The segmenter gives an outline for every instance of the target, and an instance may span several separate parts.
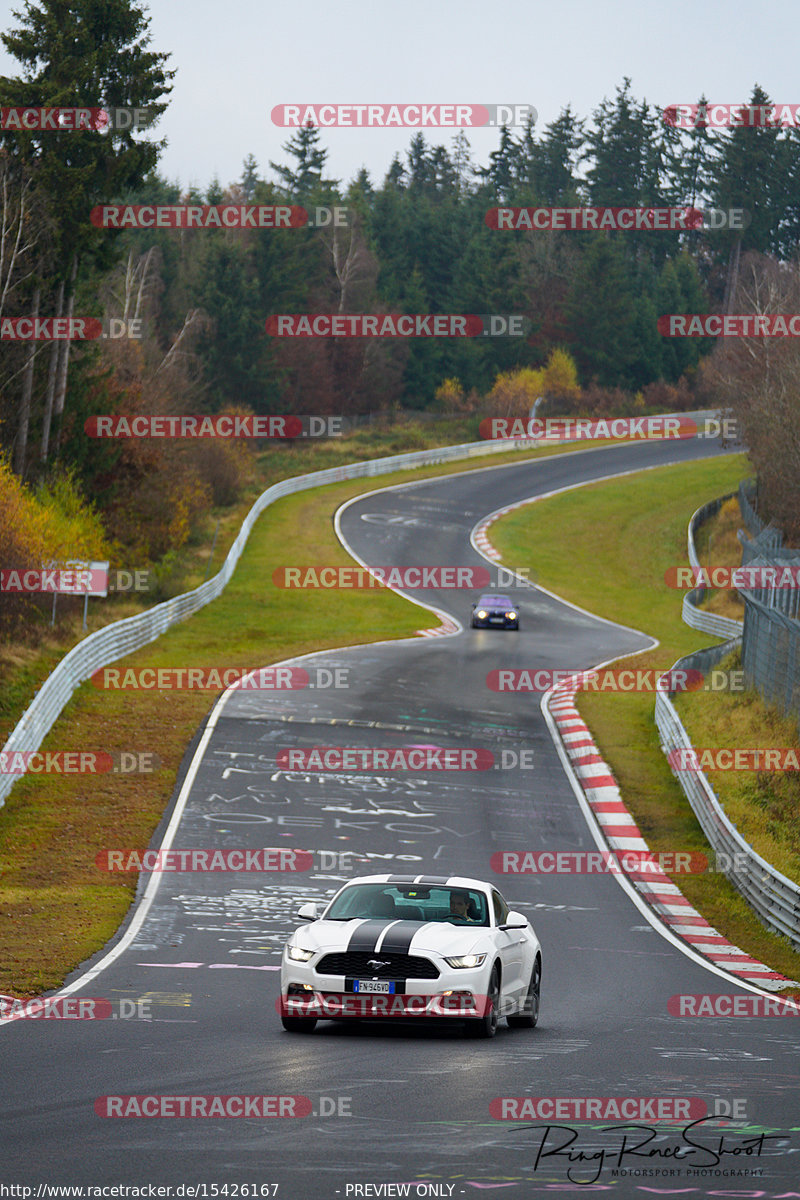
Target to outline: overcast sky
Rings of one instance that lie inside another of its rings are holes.
[[[757,81],[776,102],[800,104],[797,48],[800,41],[799,0],[775,0],[761,13],[750,3],[737,8],[730,0],[522,0],[512,4],[496,0],[292,0],[149,0],[154,49],[170,52],[177,72],[169,107],[156,129],[169,140],[159,168],[169,179],[205,188],[216,174],[224,185],[240,177],[244,156],[254,153],[262,176],[275,178],[267,163],[289,161],[281,146],[292,134],[271,124],[272,106],[284,103],[526,103],[537,108],[539,128],[550,123],[568,103],[584,117],[630,75],[634,97],[659,106],[696,101],[703,91],[712,102],[744,102]],[[325,175],[348,182],[363,165],[379,184],[396,152],[405,155],[413,130],[325,129],[321,137],[329,153]],[[495,129],[467,132],[476,163],[485,165],[499,138]],[[0,0],[0,28],[16,27],[11,10],[23,8],[23,0]],[[455,129],[431,129],[426,139],[450,146]],[[18,74],[18,65],[0,48],[0,75]]]

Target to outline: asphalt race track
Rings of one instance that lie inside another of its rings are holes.
[[[613,877],[606,875],[494,876],[489,858],[497,850],[591,850],[595,847],[540,710],[538,696],[490,692],[485,675],[496,667],[582,668],[650,645],[648,637],[591,617],[535,589],[511,589],[521,615],[520,633],[468,628],[471,592],[424,590],[415,596],[463,623],[462,633],[323,653],[298,663],[308,670],[345,668],[347,687],[230,694],[188,749],[175,799],[151,845],[159,845],[174,811],[173,848],[283,847],[312,850],[315,867],[302,873],[166,873],[156,876],[116,943],[66,983],[74,996],[140,1002],[149,1019],[17,1020],[0,1028],[0,1138],[6,1183],[208,1185],[277,1185],[281,1200],[404,1194],[377,1185],[411,1183],[410,1196],[589,1194],[591,1180],[611,1196],[680,1195],[773,1196],[800,1193],[797,1127],[797,1022],[784,1018],[675,1018],[666,1010],[669,997],[679,993],[747,993],[752,990],[693,961],[658,933]],[[466,1040],[459,1028],[321,1023],[312,1036],[285,1033],[276,1012],[280,950],[302,901],[329,896],[345,878],[374,871],[471,875],[495,881],[511,905],[531,917],[543,946],[542,1014],[536,1030],[499,1029],[493,1041]],[[523,498],[610,474],[720,453],[713,442],[639,443],[469,472],[361,497],[340,514],[341,535],[359,559],[376,564],[488,565],[470,545],[470,531],[485,514]],[[496,1097],[670,1097],[696,1099],[746,1119],[697,1128],[693,1137],[713,1149],[675,1158],[685,1122],[647,1132],[627,1130],[629,1155],[617,1161],[624,1131],[600,1121],[524,1121],[496,1121],[489,1108]],[[517,763],[520,750],[533,751],[533,769],[384,774],[286,771],[275,765],[279,750],[324,745],[393,747],[409,745],[489,748],[497,762]],[[298,1118],[109,1118],[96,1115],[95,1100],[108,1096],[267,1095],[308,1097],[314,1113]],[[564,1149],[572,1128],[585,1160],[570,1163]],[[437,617],[420,610],[420,628],[437,625]]]

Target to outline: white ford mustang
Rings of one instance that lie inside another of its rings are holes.
[[[319,1019],[435,1018],[464,1020],[469,1034],[492,1038],[503,1015],[511,1027],[535,1027],[540,1010],[541,946],[525,915],[512,911],[494,885],[467,877],[392,875],[361,876],[345,884],[320,913],[316,903],[303,904],[297,915],[312,922],[299,927],[287,941],[282,955],[280,1013],[284,1028],[292,1032],[311,1032]]]

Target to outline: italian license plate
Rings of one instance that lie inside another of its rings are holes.
[[[504,617],[499,617],[493,616],[489,618],[491,623],[504,623]]]
[[[394,994],[395,988],[394,982],[374,980],[354,980],[354,992],[360,993],[381,994]]]

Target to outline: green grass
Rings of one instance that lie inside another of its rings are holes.
[[[209,692],[105,691],[88,682],[75,693],[42,746],[42,750],[153,751],[161,761],[153,774],[29,775],[17,781],[0,812],[0,992],[27,997],[59,985],[67,973],[106,942],[116,930],[135,892],[135,878],[100,872],[93,860],[102,849],[146,846],[169,801],[184,751],[216,698]],[[273,586],[271,572],[287,563],[287,547],[293,565],[352,564],[332,532],[332,512],[348,498],[379,487],[553,453],[550,448],[465,460],[337,484],[287,497],[270,506],[256,523],[232,579],[220,598],[143,649],[112,665],[116,668],[203,667],[252,668],[329,647],[408,636],[432,624],[432,614],[389,591],[289,591]],[[261,455],[242,501],[223,514],[212,570],[217,570],[254,498],[278,478],[381,453],[402,452],[404,433],[392,439],[362,437],[358,455],[339,441],[295,449],[288,455],[275,448]],[[34,691],[78,636],[70,629],[27,658],[16,648],[5,648],[11,696],[2,720],[6,737]],[[188,547],[184,588],[200,583],[207,568],[208,544]],[[129,597],[124,615],[145,604]]]
[[[797,815],[800,810],[800,775],[797,771],[775,772],[708,770],[707,774],[728,816],[742,835],[763,858],[794,881],[800,881],[800,824]],[[798,747],[798,723],[764,704],[756,691],[748,690],[743,692],[687,693],[678,697],[676,706],[682,721],[692,733],[693,744],[699,748],[736,747]],[[719,666],[718,670],[741,671],[741,654],[737,652]]]
[[[644,631],[660,641],[657,649],[615,663],[666,670],[681,656],[719,640],[692,630],[681,621],[682,592],[666,587],[663,574],[671,566],[686,564],[686,530],[691,513],[704,502],[733,490],[749,470],[743,455],[657,469],[630,477],[587,486],[519,509],[492,525],[489,537],[507,563],[528,565],[540,584],[594,613]],[[588,693],[578,694],[579,708],[621,787],[623,797],[653,851],[709,851],[708,844],[681,789],[662,754],[653,717],[654,695]],[[787,940],[767,932],[732,885],[722,875],[674,875],[674,880],[699,911],[734,943],[793,979],[800,978],[800,959]],[[772,720],[755,697],[744,705],[735,697],[693,693],[680,698],[691,738],[698,745],[759,745],[761,723]],[[772,810],[772,821],[793,821],[796,834],[796,807],[792,813],[783,794]],[[727,724],[737,703],[741,719],[734,727]]]
[[[87,633],[142,611],[159,601],[192,589],[218,571],[253,502],[267,487],[283,479],[310,472],[405,452],[479,440],[478,418],[449,419],[423,424],[408,423],[384,429],[377,424],[341,438],[270,445],[253,458],[244,479],[241,498],[230,507],[210,509],[177,555],[169,580],[158,592],[110,594],[108,598],[89,600]],[[79,598],[59,597],[56,627],[51,630],[49,604],[33,617],[25,638],[0,643],[0,747],[4,743],[37,691],[58,662],[83,636],[83,601]],[[484,465],[492,465],[562,453],[570,448],[557,446],[533,450],[516,450],[417,469],[393,476],[396,482],[455,473]],[[356,485],[361,492],[390,481],[377,475],[377,484],[365,479]],[[111,565],[141,568],[146,565],[126,562]]]

